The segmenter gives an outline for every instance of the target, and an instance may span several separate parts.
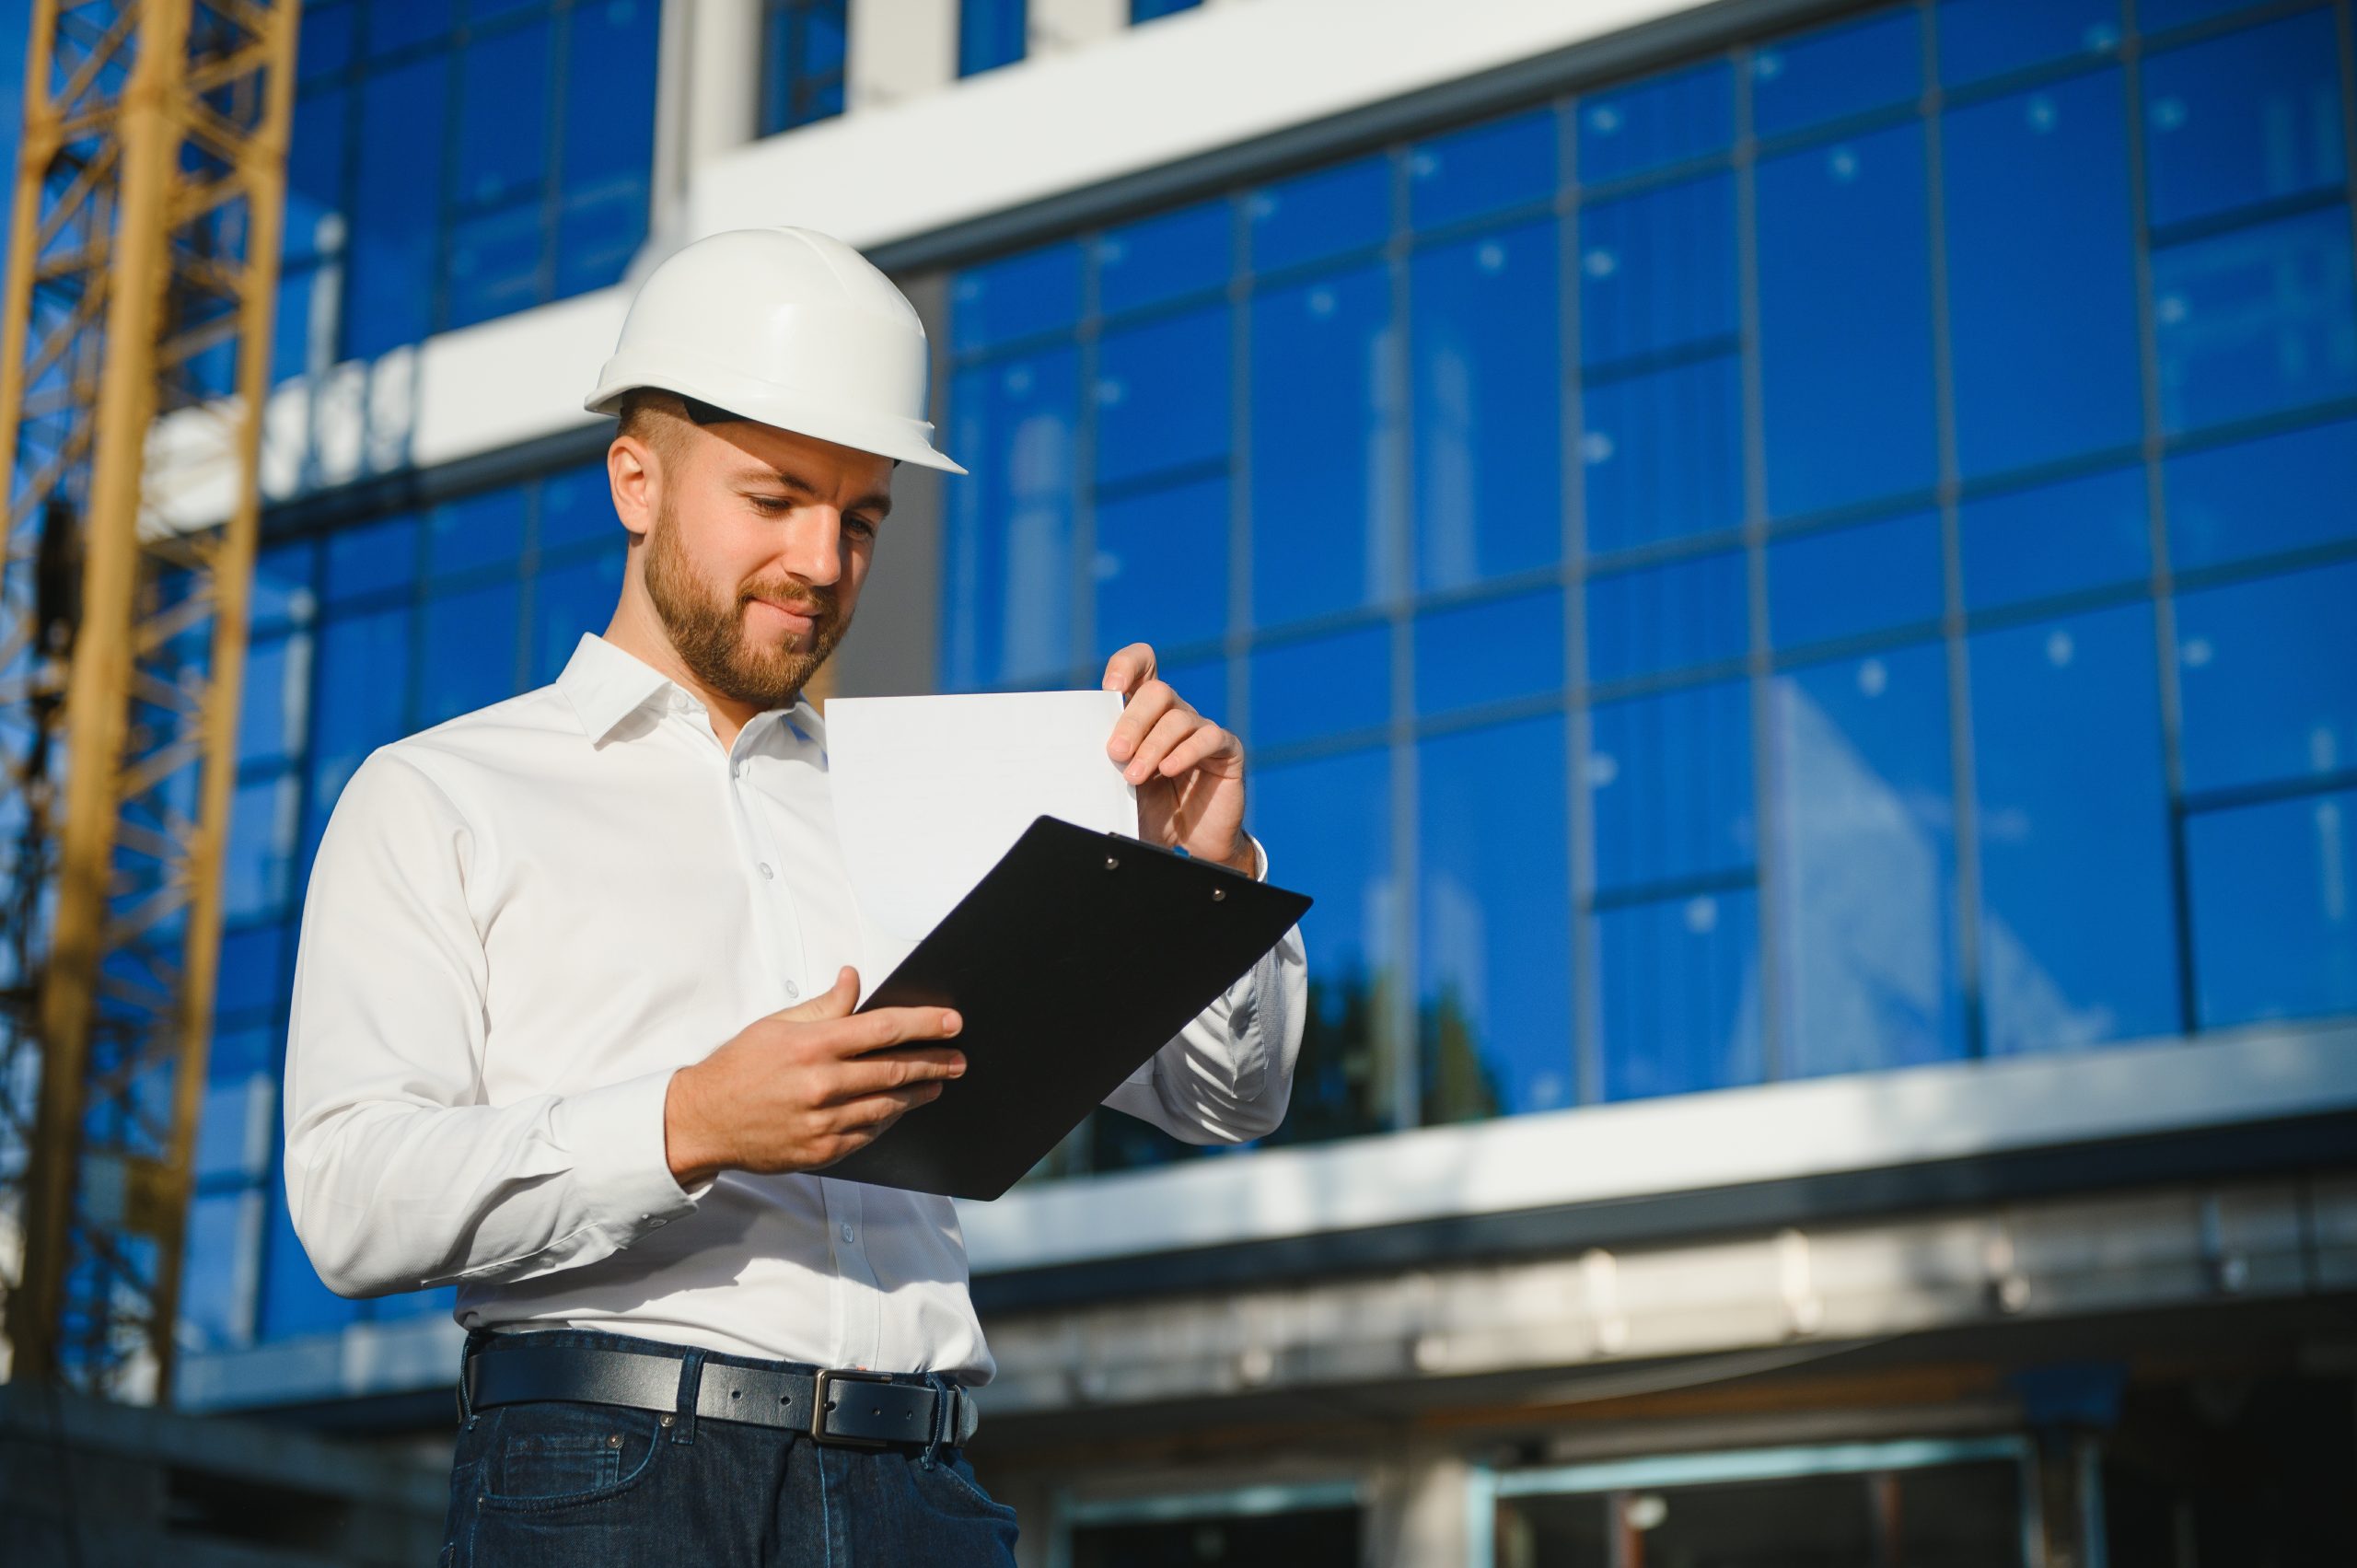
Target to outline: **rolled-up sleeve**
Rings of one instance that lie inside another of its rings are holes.
[[[483,1085],[488,974],[483,942],[467,898],[478,842],[455,805],[416,763],[386,748],[367,758],[337,801],[312,868],[303,910],[291,1005],[284,1099],[286,1195],[294,1227],[320,1278],[340,1295],[374,1295],[477,1278],[523,1278],[596,1261],[695,1207],[668,1170],[663,1121],[669,1070],[572,1094],[486,1104]]]
[[[1244,1142],[1274,1132],[1286,1112],[1305,1024],[1307,987],[1306,948],[1296,925],[1248,971],[1105,1098],[1105,1105],[1147,1121],[1183,1141],[1199,1144]],[[1268,878],[1268,856],[1255,840],[1260,880]]]

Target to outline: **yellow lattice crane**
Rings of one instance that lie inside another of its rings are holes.
[[[0,820],[0,1248],[12,1376],[50,1377],[120,1398],[168,1400],[194,1143],[213,1011],[226,825],[259,505],[258,463],[277,278],[298,0],[34,0],[0,334],[0,483],[7,540],[0,598],[0,758],[8,790]]]

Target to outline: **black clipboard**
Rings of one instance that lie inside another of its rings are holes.
[[[1232,869],[1043,815],[860,1006],[950,1005],[960,1011],[967,1071],[932,1102],[907,1112],[879,1138],[818,1174],[935,1194],[989,1201],[1004,1193],[1131,1074],[1275,946],[1312,904],[1309,897],[1256,881]]]

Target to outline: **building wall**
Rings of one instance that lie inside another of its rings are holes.
[[[970,479],[909,478],[840,679],[846,692],[1088,684],[1111,645],[1150,637],[1182,691],[1247,736],[1277,880],[1309,890],[1318,1005],[1284,1145],[1207,1158],[1104,1112],[1025,1191],[964,1215],[985,1309],[1007,1325],[1011,1433],[1085,1411],[1092,1325],[1176,1346],[1216,1318],[1185,1307],[1184,1276],[1265,1287],[1246,1318],[1314,1324],[1339,1276],[1419,1277],[1481,1248],[1522,1260],[1488,1288],[1536,1291],[1589,1250],[1733,1227],[1778,1269],[1778,1229],[1881,1214],[1889,1240],[1940,1203],[2235,1173],[2316,1156],[2356,1101],[2357,921],[2348,911],[2357,753],[2356,541],[2357,285],[2351,283],[2350,6],[2073,5],[1465,5],[1442,28],[1411,0],[1225,0],[1128,25],[1121,7],[1032,1],[1020,60],[959,75],[958,7],[934,0],[578,0],[401,36],[336,52],[334,26],[391,0],[310,6],[290,268],[231,861],[220,1019],[191,1250],[186,1396],[198,1405],[313,1405],[439,1389],[456,1340],[441,1295],[343,1303],[310,1275],[274,1180],[284,990],[309,851],[343,782],[372,746],[547,678],[610,607],[621,563],[585,389],[646,265],[695,233],[784,219],[833,228],[894,267],[935,332],[937,417]],[[1052,1504],[1046,1470],[1010,1467],[1068,1556],[1145,1518],[1134,1496],[1215,1491],[1190,1517],[1239,1520],[1362,1509],[1384,1551],[1456,1533],[1492,1459],[1399,1422],[1277,1494],[1144,1460],[1094,1496]],[[436,127],[433,176],[392,182],[421,154],[392,124]],[[2019,1400],[1970,1416],[1974,1441],[2020,1433]],[[1234,1366],[1156,1395],[1222,1403]],[[1540,1539],[1554,1516],[1506,1500],[1493,1517]],[[1556,1477],[1529,1495],[1594,1497],[1596,1476]]]

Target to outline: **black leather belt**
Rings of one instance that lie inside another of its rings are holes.
[[[963,1446],[979,1423],[979,1411],[971,1394],[954,1385],[938,1386],[912,1376],[827,1368],[809,1373],[744,1367],[706,1361],[701,1367],[693,1401],[696,1416],[795,1430],[820,1442],[870,1446],[894,1445]],[[682,1356],[569,1346],[492,1345],[466,1358],[467,1400],[473,1408],[549,1400],[609,1404],[668,1412],[680,1409]]]

